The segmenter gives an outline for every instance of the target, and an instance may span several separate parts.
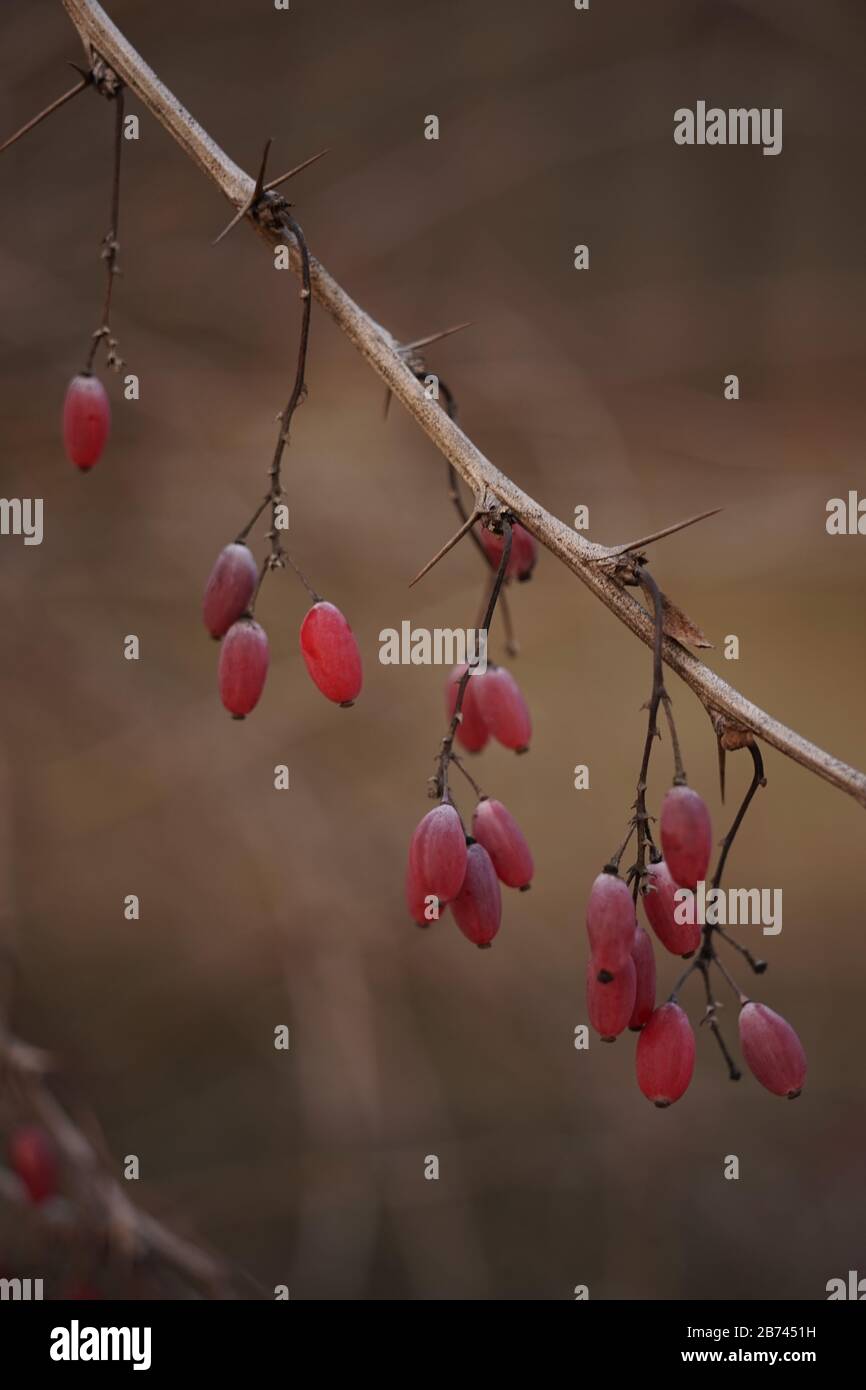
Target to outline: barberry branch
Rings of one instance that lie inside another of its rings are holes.
[[[314,257],[310,257],[309,271],[312,293],[478,498],[489,493],[592,591],[636,637],[652,648],[655,622],[646,608],[629,594],[617,576],[618,548],[592,543],[550,513],[489,461],[444,409],[430,399],[400,352],[397,340],[364,311]],[[61,0],[89,52],[91,48],[104,59],[237,210],[248,206],[255,183],[216,143],[166,87],[95,0]],[[775,719],[711,670],[673,637],[663,637],[662,659],[694,692],[719,730],[719,724],[746,730],[866,806],[866,776]],[[252,208],[247,218],[270,244],[286,239],[287,225],[277,217],[263,215]],[[294,272],[303,273],[303,258],[296,242],[289,253]]]

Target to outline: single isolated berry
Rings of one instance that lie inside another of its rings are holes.
[[[89,373],[83,373],[73,377],[68,386],[63,406],[63,436],[65,449],[70,461],[83,471],[87,471],[99,460],[109,435],[111,415],[109,400],[102,382],[95,376]]]
[[[479,843],[473,843],[468,847],[465,878],[461,888],[451,905],[453,914],[458,926],[465,936],[478,947],[485,948],[490,946],[501,924],[501,896],[498,878],[490,857],[485,848]]]
[[[603,872],[594,881],[587,906],[586,925],[592,958],[597,974],[602,977],[602,983],[607,983],[622,970],[631,957],[636,925],[634,905],[631,894],[624,880],[615,873]]]
[[[221,638],[236,620],[244,614],[256,588],[258,577],[256,562],[248,546],[237,542],[225,546],[218,556],[206,585],[203,602],[203,617],[205,625],[213,638]]]
[[[697,921],[678,921],[677,917],[696,916],[694,899],[679,903],[674,899],[677,892],[686,893],[675,883],[665,861],[661,860],[648,865],[646,883],[641,895],[646,915],[656,935],[664,947],[673,954],[684,957],[694,954],[701,942],[701,928]]]
[[[301,651],[310,677],[321,692],[330,700],[344,707],[351,706],[359,695],[362,687],[362,665],[358,645],[348,621],[336,606],[326,601],[318,601],[308,611],[303,621],[300,632]]]
[[[456,733],[457,742],[466,750],[472,752],[481,751],[489,741],[490,733],[479,707],[476,692],[476,684],[483,676],[471,676],[467,682],[461,707],[461,716]],[[446,712],[449,720],[453,718],[456,706],[459,684],[467,668],[465,663],[454,667],[449,676],[446,688]]]
[[[512,525],[512,543],[505,575],[507,579],[516,577],[519,581],[524,582],[530,578],[538,557],[538,547],[535,538],[519,522]],[[504,535],[498,534],[481,525],[477,525],[475,531],[481,543],[490,565],[497,570],[501,562],[505,544]]]
[[[676,885],[694,890],[698,882],[706,879],[712,851],[712,833],[709,812],[701,796],[686,785],[673,786],[666,794],[662,804],[660,819],[660,830],[664,859]]]
[[[531,721],[527,705],[515,679],[503,666],[490,666],[483,675],[471,677],[477,683],[476,692],[477,706],[481,715],[494,738],[504,746],[519,753],[527,752],[531,737]]]
[[[467,870],[467,850],[465,833],[458,813],[451,803],[444,803],[429,811],[420,821],[413,834],[409,851],[409,868],[414,877],[415,891],[426,896],[434,895],[443,904],[455,898],[462,886]]]
[[[628,1027],[636,1005],[636,970],[634,961],[629,958],[610,984],[603,984],[598,979],[597,967],[591,959],[587,966],[586,981],[587,1008],[591,1024],[603,1042],[612,1042]]]
[[[533,859],[527,843],[517,823],[502,802],[484,797],[478,803],[473,814],[472,835],[488,851],[498,877],[506,886],[523,890],[529,889],[534,870]]]
[[[639,1031],[644,1028],[655,1008],[656,982],[656,968],[652,942],[647,932],[641,927],[637,927],[632,948],[632,957],[636,972],[636,987],[634,1007],[628,1023],[629,1028],[633,1031]]]
[[[225,635],[220,651],[218,673],[220,695],[225,708],[237,719],[243,718],[255,708],[262,693],[269,666],[269,646],[266,632],[253,618],[245,617],[234,623]]]
[[[23,1126],[12,1133],[9,1144],[9,1164],[24,1186],[33,1204],[39,1204],[55,1195],[58,1188],[59,1167],[55,1147],[49,1135],[38,1126]]]
[[[638,1038],[636,1057],[636,1068],[638,1084],[644,1095],[660,1108],[664,1108],[676,1101],[685,1093],[691,1081],[694,1069],[696,1048],[694,1034],[687,1016],[677,1004],[667,1002],[653,1012]]]
[[[749,1001],[742,1007],[739,1017],[739,1036],[744,1059],[757,1080],[773,1094],[793,1099],[799,1096],[805,1081],[807,1069],[807,1059],[798,1035],[785,1019],[763,1004]]]

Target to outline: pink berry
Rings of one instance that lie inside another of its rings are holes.
[[[71,462],[84,471],[89,470],[100,458],[109,435],[111,414],[108,396],[99,378],[87,373],[74,376],[68,385],[63,408],[63,435],[66,452]]]
[[[344,707],[352,705],[360,693],[362,686],[362,668],[359,648],[351,628],[341,611],[330,602],[318,601],[308,611],[303,621],[300,632],[301,650],[309,675],[318,688],[327,698]]]
[[[506,578],[517,577],[521,582],[529,579],[537,561],[538,549],[536,539],[519,523],[515,523],[512,528],[512,541],[508,564],[506,570]],[[504,536],[495,533],[479,524],[475,529],[489,562],[494,569],[498,569],[502,558],[505,542]]]
[[[52,1140],[45,1131],[35,1126],[25,1126],[16,1130],[11,1136],[9,1146],[9,1157],[10,1165],[26,1189],[30,1199],[35,1204],[40,1204],[57,1193],[59,1167],[55,1148]]]
[[[761,1084],[774,1094],[792,1099],[798,1097],[806,1079],[807,1059],[798,1035],[785,1019],[763,1004],[750,1001],[742,1007],[739,1017],[739,1035],[744,1058],[752,1073]]]
[[[599,1034],[602,1041],[613,1042],[628,1026],[635,1008],[636,994],[636,970],[634,962],[630,957],[611,982],[605,985],[598,980],[598,969],[593,959],[587,964],[586,985],[587,1006],[591,1025]]]
[[[410,868],[415,877],[415,889],[426,896],[435,895],[442,904],[455,898],[462,886],[467,870],[467,850],[465,833],[458,813],[451,804],[443,803],[426,814],[415,829],[410,845],[409,856]]]
[[[243,543],[233,543],[224,547],[217,558],[207,583],[203,603],[203,615],[205,626],[214,638],[221,638],[233,623],[245,612],[256,588],[258,577],[257,567],[250,549]]]
[[[483,677],[471,676],[467,683],[461,707],[461,719],[456,730],[456,740],[468,751],[475,752],[480,751],[485,747],[489,739],[489,731],[479,709],[476,694],[476,682]],[[465,663],[452,668],[446,687],[446,712],[449,719],[453,718],[456,705],[459,683],[467,667]]]
[[[685,956],[693,954],[701,944],[701,926],[696,922],[677,922],[675,912],[683,916],[689,906],[695,907],[694,901],[678,905],[674,897],[679,890],[664,860],[649,864],[647,871],[647,887],[641,896],[646,915],[656,935],[666,949],[676,955]]]
[[[269,666],[269,646],[265,631],[254,619],[247,617],[235,622],[225,635],[220,651],[218,674],[220,695],[225,708],[237,719],[243,718],[254,709],[262,693]]]
[[[636,1031],[643,1029],[655,1009],[656,982],[656,969],[652,942],[647,932],[641,927],[637,927],[632,950],[632,957],[636,972],[636,989],[634,1006],[628,1025],[631,1030]]]
[[[476,692],[477,706],[492,735],[503,745],[519,753],[527,751],[531,736],[531,722],[527,705],[513,676],[503,666],[491,667],[482,675],[471,678],[477,682]]]
[[[662,805],[660,821],[662,847],[666,864],[675,883],[694,890],[698,882],[706,879],[712,851],[712,834],[709,812],[702,798],[691,788],[683,785],[672,787],[666,794]]]
[[[507,886],[524,890],[530,886],[534,870],[533,859],[527,843],[517,823],[503,804],[495,799],[483,798],[477,805],[473,814],[472,831],[473,837],[487,850],[499,879]]]
[[[667,1107],[683,1095],[691,1082],[695,1061],[695,1038],[687,1016],[678,1005],[669,1002],[654,1011],[639,1036],[636,1055],[637,1080],[642,1093],[659,1108]]]
[[[465,936],[478,947],[489,947],[499,929],[501,920],[501,896],[499,884],[493,864],[485,848],[480,843],[473,843],[468,847],[465,878],[462,887],[452,903],[452,911],[458,926]]]
[[[426,893],[410,856],[407,866],[405,884],[406,900],[411,918],[419,926],[427,928],[440,918],[445,910],[445,904],[440,905],[433,895]]]
[[[598,974],[614,978],[631,958],[636,926],[634,903],[627,885],[617,874],[602,872],[594,881],[587,906],[586,923],[592,957]]]

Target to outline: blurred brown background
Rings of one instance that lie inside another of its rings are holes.
[[[273,669],[255,717],[232,724],[216,697],[216,651],[200,625],[200,593],[213,559],[260,497],[296,348],[298,294],[246,228],[212,250],[228,208],[149,116],[125,155],[116,333],[143,395],[129,405],[112,379],[113,440],[91,476],[78,475],[61,452],[59,406],[98,316],[112,130],[108,107],[87,93],[2,158],[2,495],[45,498],[45,544],[2,538],[4,913],[15,926],[14,1028],[61,1058],[76,1104],[98,1116],[113,1154],[141,1157],[136,1199],[295,1298],[569,1298],[579,1282],[596,1298],[824,1298],[827,1279],[864,1267],[863,810],[771,751],[768,778],[730,860],[729,884],[784,888],[784,932],[758,942],[772,966],[754,992],[797,1026],[811,1060],[807,1092],[795,1106],[726,1079],[712,1039],[701,1031],[695,1084],[676,1108],[656,1112],[636,1090],[631,1037],[577,1054],[572,1030],[585,1019],[583,908],[590,881],[621,836],[635,784],[650,677],[649,654],[549,556],[512,598],[523,650],[512,664],[533,709],[536,734],[529,758],[488,749],[475,773],[519,817],[537,856],[532,894],[509,897],[494,950],[473,951],[449,920],[426,934],[406,924],[403,861],[443,726],[442,671],[377,663],[380,628],[471,624],[481,588],[478,555],[465,544],[410,594],[406,581],[454,527],[441,459],[398,407],[383,424],[381,385],[322,313],[314,311],[307,402],[297,419],[286,473],[296,558],[351,619],[366,655],[366,691],[351,714],[326,704],[304,674],[296,640],[306,596],[290,575],[269,582],[259,608],[272,642]],[[422,4],[396,0],[294,0],[289,14],[237,0],[179,5],[116,0],[108,10],[197,119],[249,170],[272,134],[274,175],[327,144],[333,152],[291,188],[314,253],[364,306],[403,340],[470,318],[476,325],[429,356],[458,397],[463,425],[488,455],[558,516],[589,503],[592,539],[619,542],[716,504],[725,514],[655,548],[654,573],[717,644],[708,661],[770,711],[855,765],[864,766],[863,539],[825,535],[826,500],[865,485],[862,73],[866,20],[855,0],[595,4],[583,15],[566,0]],[[61,90],[80,49],[59,2],[3,4],[1,128],[9,132]],[[784,150],[676,148],[672,111],[697,101],[784,108]],[[688,770],[722,832],[748,769],[731,758],[729,808],[720,808],[713,737],[695,698],[671,678]],[[0,1255],[18,1273],[31,1232],[1,1209]],[[48,1251],[30,1245],[27,1266],[61,1284]],[[670,776],[667,744],[656,753],[654,804]],[[590,273],[571,268],[574,244],[590,243]],[[571,789],[577,762],[591,764],[591,791]],[[742,400],[722,400],[725,373],[740,374]],[[291,1053],[273,1052],[277,1023],[291,1026]],[[291,767],[291,792],[272,789],[276,762]],[[141,921],[123,920],[125,894],[141,895]],[[141,661],[122,659],[125,634],[140,635]],[[726,633],[741,638],[739,663],[721,657]],[[740,1182],[722,1179],[725,1155],[741,1158]],[[442,121],[438,144],[422,139],[427,113]],[[441,1160],[439,1183],[422,1178],[428,1153]],[[660,990],[678,968],[660,959]],[[683,1002],[700,1018],[698,984]]]

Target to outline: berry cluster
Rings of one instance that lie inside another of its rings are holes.
[[[218,675],[220,699],[234,719],[243,719],[255,708],[261,696],[269,668],[268,635],[254,617],[256,599],[266,575],[289,564],[303,584],[313,601],[300,626],[300,650],[310,678],[326,698],[343,707],[350,707],[360,695],[363,677],[360,650],[351,628],[341,610],[317,594],[284,547],[281,538],[288,520],[280,472],[294,412],[306,396],[305,372],[309,339],[311,306],[310,259],[303,232],[284,206],[283,214],[302,256],[302,313],[297,364],[289,401],[279,417],[280,429],[269,473],[269,489],[242,532],[219,553],[206,586],[203,603],[203,622],[213,638],[221,641]],[[266,510],[270,510],[269,551],[259,569],[246,540],[255,524]],[[264,187],[264,158],[256,187]]]
[[[767,968],[717,924],[699,925],[691,896],[708,875],[713,845],[710,815],[704,800],[686,782],[669,697],[664,686],[661,659],[664,614],[663,597],[646,569],[645,556],[632,559],[631,577],[653,600],[655,612],[653,683],[646,742],[627,839],[592,884],[585,918],[591,952],[585,980],[589,1021],[603,1041],[613,1041],[628,1028],[639,1033],[636,1054],[637,1082],[642,1093],[658,1107],[665,1108],[683,1096],[693,1077],[697,1042],[688,1017],[676,999],[683,984],[696,971],[703,977],[706,995],[704,1018],[722,1050],[732,1081],[741,1076],[720,1032],[710,972],[715,967],[733,990],[740,1004],[739,1033],[743,1057],[756,1079],[772,1093],[793,1099],[800,1094],[806,1077],[806,1057],[796,1033],[782,1017],[743,993],[717,954],[718,938],[738,950],[757,975]],[[674,783],[664,797],[660,814],[661,851],[654,843],[645,801],[650,753],[658,734],[657,713],[663,707],[670,727],[675,767]],[[656,1007],[656,967],[652,940],[635,916],[638,896],[655,935],[667,952],[691,961],[665,1002]],[[718,889],[730,846],[756,790],[765,784],[761,757],[752,737],[741,732],[729,743],[719,733],[722,764],[726,747],[749,747],[755,768],[752,782],[724,843],[711,886]],[[636,832],[637,857],[624,880],[618,872],[625,847]]]
[[[532,855],[522,831],[504,804],[485,795],[466,769],[454,746],[455,742],[468,752],[480,753],[491,737],[515,753],[528,752],[531,736],[531,720],[527,704],[512,674],[505,668],[491,663],[482,671],[477,661],[455,667],[446,682],[445,701],[449,726],[438,756],[436,774],[431,780],[431,793],[440,803],[423,817],[411,838],[406,875],[406,897],[410,915],[419,926],[427,927],[449,905],[459,928],[472,943],[483,949],[490,946],[500,927],[502,909],[500,883],[525,892],[530,886],[534,870]],[[529,578],[536,556],[534,539],[508,516],[495,519],[501,534],[479,527],[479,534],[491,539],[482,543],[485,556],[496,571],[480,635],[485,652],[491,619],[504,584],[509,577]],[[472,817],[471,834],[467,834],[449,789],[448,772],[452,764],[462,772],[478,798]],[[531,548],[521,539],[521,573],[511,565],[516,532],[533,542]]]

